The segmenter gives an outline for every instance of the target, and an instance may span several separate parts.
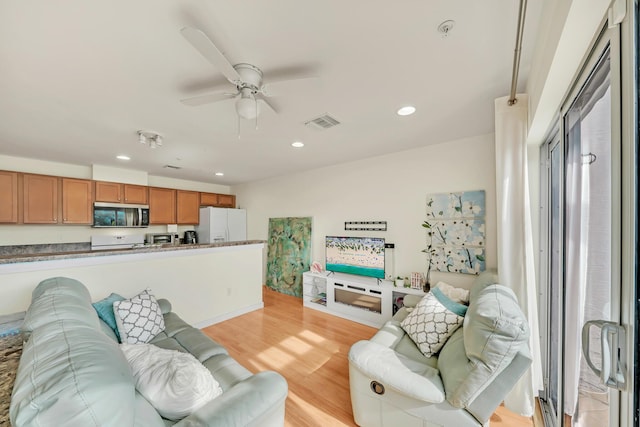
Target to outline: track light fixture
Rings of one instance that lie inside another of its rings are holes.
[[[162,145],[163,137],[159,134],[155,132],[149,131],[144,131],[140,130],[137,131],[139,139],[138,139],[141,144],[148,144],[150,148],[154,149]]]

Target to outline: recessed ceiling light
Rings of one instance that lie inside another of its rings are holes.
[[[407,116],[412,114],[415,113],[416,109],[415,107],[411,106],[405,106],[399,109],[398,108],[397,114],[401,116]]]
[[[116,158],[120,160],[130,160],[130,157],[125,155],[118,155]]]
[[[299,141],[296,141],[291,144],[291,145],[296,148],[300,148],[304,147],[304,143],[303,143]]]
[[[215,175],[218,176],[224,176],[224,173],[222,172],[216,172]]]

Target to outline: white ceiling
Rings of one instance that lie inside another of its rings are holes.
[[[107,1],[3,1],[0,6],[0,154],[84,165],[96,164],[141,170],[156,175],[230,185],[358,159],[493,132],[493,100],[509,92],[519,0],[422,0],[372,1],[230,0],[115,0]],[[241,121],[240,139],[233,100],[190,108],[178,100],[206,93],[227,80],[181,36],[180,29],[186,25],[203,30],[233,63],[248,62],[261,68],[267,76],[285,70],[305,70],[320,76],[319,86],[272,99],[280,114],[261,113],[256,131],[252,121]],[[526,84],[542,0],[529,0],[518,89],[523,90]],[[153,130],[164,135],[164,147],[153,150],[137,142],[136,131]],[[342,124],[321,132],[303,126],[304,122],[327,112]],[[436,31],[439,24],[449,19],[456,21],[454,29],[446,38]],[[406,104],[414,105],[418,112],[408,117],[397,116],[394,111]],[[296,139],[305,142],[305,148],[295,149],[289,145]],[[125,163],[114,156],[128,154],[132,159]],[[166,164],[181,166],[181,171],[162,168]],[[224,171],[225,177],[214,177],[214,171]]]

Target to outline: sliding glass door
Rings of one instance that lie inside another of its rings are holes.
[[[612,427],[621,425],[621,402],[629,395],[627,349],[633,341],[623,324],[622,240],[622,168],[620,47],[616,29],[610,29],[601,36],[563,108],[557,133],[542,148],[545,197],[542,246],[544,250],[541,306],[545,373],[544,389],[540,394],[546,424],[554,426]]]

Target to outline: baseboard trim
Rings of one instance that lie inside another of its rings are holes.
[[[196,328],[201,329],[230,319],[253,311],[263,309],[264,307],[264,301],[259,303],[248,306],[229,312],[214,317],[209,319],[198,322],[192,325]]]

